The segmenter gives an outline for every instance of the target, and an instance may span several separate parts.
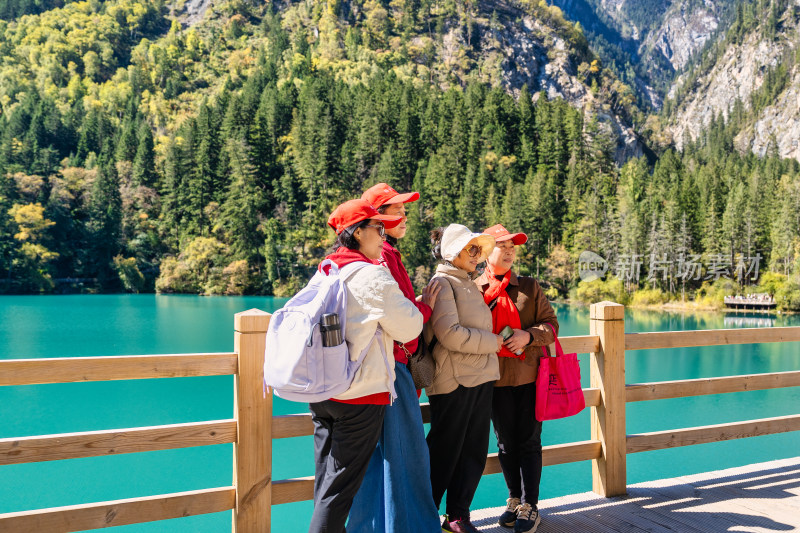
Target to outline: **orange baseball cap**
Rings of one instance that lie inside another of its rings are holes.
[[[495,225],[486,229],[483,233],[493,236],[497,243],[511,239],[514,245],[520,245],[526,243],[528,239],[527,235],[524,233],[510,233],[505,227],[500,224]]]
[[[354,199],[343,203],[336,208],[330,215],[327,224],[332,227],[338,235],[345,229],[366,219],[372,219],[381,221],[386,228],[392,228],[398,225],[401,221],[403,217],[399,216],[383,215],[379,213],[375,208],[366,201],[362,199]]]
[[[407,203],[417,201],[420,197],[419,192],[404,193],[400,193],[386,183],[378,183],[363,193],[361,198],[377,209],[382,206],[388,204]]]

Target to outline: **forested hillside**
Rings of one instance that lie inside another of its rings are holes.
[[[737,155],[724,129],[713,129],[681,154],[667,151],[651,170],[643,157],[618,167],[622,129],[647,128],[630,90],[596,60],[580,29],[547,4],[483,2],[394,1],[308,2],[265,5],[243,1],[213,2],[196,25],[180,5],[110,0],[73,3],[0,23],[0,289],[5,292],[81,290],[187,292],[213,294],[289,294],[303,284],[334,238],[324,221],[334,206],[380,180],[423,195],[409,212],[411,230],[400,246],[416,284],[423,284],[432,269],[427,232],[438,225],[459,221],[477,229],[499,222],[530,234],[519,268],[543,277],[553,297],[606,291],[621,302],[637,287],[649,287],[648,298],[660,299],[702,287],[703,279],[680,283],[676,269],[646,283],[649,258],[677,257],[679,253],[714,254],[732,260],[761,253],[787,308],[800,305],[792,300],[800,250],[797,224],[776,223],[776,204],[783,221],[798,219],[800,204],[797,162]],[[574,261],[586,249],[602,255],[613,265],[632,253],[646,257],[642,279],[624,286],[609,282],[578,283]]]

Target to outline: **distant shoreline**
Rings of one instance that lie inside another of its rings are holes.
[[[699,312],[711,312],[754,313],[769,315],[791,315],[800,313],[793,311],[779,310],[775,309],[763,310],[746,309],[748,310],[712,306],[699,304],[694,301],[672,301],[660,304],[644,304],[640,305],[626,304],[626,308],[641,310],[649,310],[669,312],[684,312],[688,311]],[[553,303],[565,304],[588,307],[592,304],[575,300],[559,300],[553,300]]]

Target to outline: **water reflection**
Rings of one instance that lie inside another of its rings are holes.
[[[726,313],[723,321],[726,328],[737,328],[760,327],[775,327],[775,319],[771,314],[753,313],[738,313],[734,314]]]

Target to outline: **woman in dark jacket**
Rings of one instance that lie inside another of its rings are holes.
[[[516,248],[528,240],[524,233],[512,234],[499,224],[484,231],[496,239],[496,247],[488,258],[486,271],[475,281],[492,311],[493,331],[497,334],[507,326],[514,330],[499,353],[500,377],[494,384],[491,415],[499,450],[498,456],[509,493],[506,509],[499,518],[500,526],[514,528],[515,533],[534,533],[539,525],[538,500],[542,466],[541,423],[535,419],[535,381],[537,376],[540,346],[552,344],[558,331],[558,323],[554,310],[536,280],[530,277],[518,276],[511,270],[516,256]]]

